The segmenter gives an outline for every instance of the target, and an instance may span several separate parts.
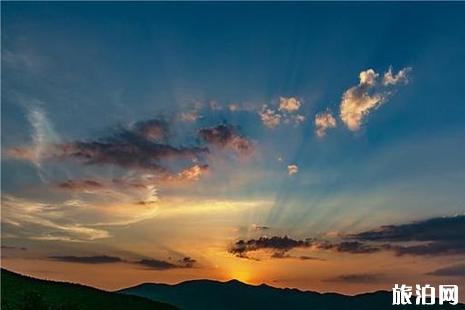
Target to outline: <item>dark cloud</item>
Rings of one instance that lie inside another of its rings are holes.
[[[353,254],[366,254],[373,253],[377,252],[381,250],[381,248],[369,245],[356,241],[342,241],[344,242],[337,243],[321,242],[317,243],[317,247],[321,249],[332,249],[338,252],[345,252]]]
[[[24,251],[28,249],[25,247],[10,246],[6,245],[1,245],[1,249],[6,250],[19,250]]]
[[[162,160],[174,159],[183,160],[192,160],[197,159],[203,154],[208,152],[208,149],[203,147],[176,147],[168,144],[164,144],[148,141],[137,136],[127,135],[122,135],[114,137],[100,140],[101,141],[77,142],[61,145],[63,156],[76,158],[81,160],[87,164],[112,164],[123,167],[130,168],[138,168],[151,169],[166,172],[170,171],[162,164]]]
[[[312,247],[324,250],[331,250],[342,253],[359,254],[369,254],[384,251],[392,251],[397,255],[461,255],[465,254],[465,214],[452,217],[435,218],[406,224],[382,226],[375,229],[355,234],[343,236],[341,241],[331,241],[312,239],[296,240],[286,237],[262,237],[258,239],[238,240],[228,251],[240,257],[250,258],[247,254],[253,251],[268,250],[272,252],[271,258],[294,258],[286,253],[294,248]]]
[[[298,259],[303,260],[317,260],[321,261],[325,260],[321,258],[308,256],[302,255],[303,256],[299,256]]]
[[[180,146],[174,145],[169,142],[169,126],[167,122],[163,120],[152,119],[147,121],[139,122],[131,126],[121,126],[114,128],[110,134],[102,137],[98,137],[94,139],[74,141],[60,144],[46,145],[46,148],[41,155],[42,158],[59,158],[61,159],[72,158],[80,160],[86,164],[111,164],[127,168],[137,168],[158,170],[169,174],[170,170],[166,162],[169,160],[188,161],[199,160],[202,155],[208,152],[208,148],[196,145],[190,146]],[[34,148],[13,148],[7,153],[16,158],[34,160]]]
[[[295,240],[290,238],[286,236],[282,237],[274,236],[272,237],[261,237],[258,239],[242,240],[238,240],[229,250],[229,252],[241,257],[246,257],[248,252],[260,250],[269,250],[274,252],[274,255],[281,256],[281,257],[287,252],[295,248],[308,247],[312,245],[312,241],[308,239],[304,240]]]
[[[252,227],[256,230],[261,231],[270,230],[271,228],[272,227],[264,226],[258,226],[255,225]]]
[[[461,264],[459,265],[455,265],[438,269],[430,273],[428,273],[428,275],[441,276],[463,277],[465,277],[465,264]]]
[[[359,240],[376,241],[429,241],[460,240],[464,239],[465,233],[465,215],[458,215],[460,216],[434,218],[423,221],[420,221],[407,224],[382,226],[378,229],[359,233],[351,236],[354,238]]]
[[[276,252],[271,255],[271,258],[280,259],[284,259],[288,258],[290,259],[309,260],[315,260],[322,261],[325,260],[317,257],[305,256],[306,255],[300,256],[295,256],[288,254],[285,252]]]
[[[199,137],[207,143],[222,148],[229,148],[237,152],[237,153],[245,155],[253,153],[253,146],[251,142],[246,138],[238,133],[236,129],[232,126],[227,124],[221,124],[214,127],[204,128],[199,130]]]
[[[407,224],[383,226],[378,229],[363,232],[349,236],[349,238],[356,239],[362,242],[371,242],[384,243],[381,247],[386,250],[392,250],[398,255],[453,255],[465,253],[465,214],[452,217],[448,217],[434,218]]]
[[[381,247],[372,246],[356,241],[346,241],[335,243],[313,239],[295,240],[286,236],[284,237],[272,236],[274,237],[260,237],[259,239],[241,240],[236,241],[229,251],[239,257],[249,258],[247,253],[260,250],[267,250],[272,252],[271,258],[297,258],[286,253],[295,248],[304,248],[313,246],[320,249],[327,250],[333,250],[339,252],[344,252],[354,254],[368,254],[377,252],[381,250]],[[302,256],[301,259],[318,259],[312,257]]]
[[[383,281],[385,281],[387,277],[385,275],[381,274],[374,274],[363,273],[359,274],[352,274],[342,275],[332,278],[327,279],[324,281],[331,282],[336,282],[355,283],[375,283]]]
[[[191,258],[192,257],[184,257],[178,261],[178,263],[185,267],[190,268],[192,268],[196,262],[196,260]]]
[[[196,262],[196,260],[195,260],[190,257],[185,257],[181,259],[179,259],[177,264],[166,261],[155,259],[142,259],[138,261],[135,262],[135,264],[141,265],[150,269],[160,270],[164,270],[180,268],[192,268]]]
[[[143,259],[136,262],[135,263],[146,267],[152,269],[160,270],[164,270],[176,268],[180,267],[176,265],[169,262],[155,259]]]
[[[58,188],[72,191],[91,190],[95,190],[100,189],[104,187],[104,185],[96,181],[92,180],[70,180],[56,184]]]
[[[96,256],[50,256],[49,258],[57,261],[66,262],[78,263],[89,264],[115,263],[124,261],[121,258],[112,256],[103,255],[100,255]]]
[[[180,268],[193,268],[196,263],[196,260],[188,256],[180,258],[176,263],[171,262],[157,259],[150,258],[146,258],[135,261],[130,261],[123,259],[119,257],[104,255],[99,255],[95,256],[51,256],[47,258],[57,261],[73,263],[94,264],[115,263],[122,262],[135,264],[143,266],[150,269],[161,270],[173,269]]]

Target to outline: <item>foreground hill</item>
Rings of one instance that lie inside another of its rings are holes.
[[[235,309],[245,310],[250,309],[264,309],[268,310],[279,309],[331,310],[342,309],[353,310],[374,309],[378,310],[398,308],[407,309],[465,309],[464,305],[450,306],[403,306],[396,307],[392,306],[392,297],[391,292],[382,291],[354,296],[348,296],[332,293],[322,294],[314,292],[306,292],[295,289],[280,289],[265,285],[255,286],[245,284],[235,280],[226,282],[222,282],[206,280],[197,280],[180,283],[176,285],[156,284],[142,284],[134,287],[121,290],[120,293],[140,296],[169,303],[187,310],[205,310],[212,309],[216,310]]]
[[[104,291],[82,285],[36,279],[18,274],[1,268],[1,310],[40,310],[44,309],[51,310],[62,310],[113,309],[129,309],[133,310],[144,309],[149,309],[172,310],[176,308],[167,304],[157,302],[140,297],[119,294]]]

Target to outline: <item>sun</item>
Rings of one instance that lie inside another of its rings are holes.
[[[251,275],[249,270],[248,269],[244,269],[240,268],[242,269],[237,269],[231,270],[229,276],[233,279],[235,279],[245,283],[249,283],[251,279]]]

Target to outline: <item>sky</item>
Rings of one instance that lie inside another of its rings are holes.
[[[394,283],[416,284],[420,283],[465,285],[465,106],[464,102],[465,42],[464,3],[114,3],[2,2],[1,91],[2,267],[43,278],[76,282],[112,290],[144,282],[175,283],[191,279],[239,280],[249,283],[351,294],[393,287]]]

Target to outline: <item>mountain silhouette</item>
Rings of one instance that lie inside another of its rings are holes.
[[[351,296],[334,293],[320,293],[287,288],[283,289],[262,284],[257,286],[245,284],[237,280],[223,282],[208,280],[194,280],[184,282],[174,285],[146,283],[118,291],[121,293],[139,296],[172,304],[182,309],[191,310],[228,310],[232,309],[249,310],[265,309],[270,310],[278,309],[333,310],[339,309],[356,310],[372,309],[380,310],[397,308],[402,309],[465,309],[464,304],[454,306],[448,305],[422,306],[392,306],[392,292],[382,291]]]
[[[176,307],[140,297],[120,294],[105,291],[77,284],[67,283],[36,279],[31,277],[24,276],[1,268],[1,310],[8,310],[92,310],[121,310],[125,309],[136,310],[174,310]]]
[[[89,310],[124,309],[135,310],[144,309],[163,310],[182,309],[189,310],[264,309],[269,310],[280,309],[333,310],[340,309],[355,310],[374,309],[378,310],[391,309],[465,309],[465,305],[405,306],[392,306],[392,296],[390,292],[382,291],[351,296],[334,293],[320,293],[295,289],[281,289],[263,284],[256,286],[243,283],[237,280],[222,282],[211,280],[196,280],[183,282],[175,285],[146,283],[114,292],[109,292],[78,284],[37,279],[1,269],[1,310]]]

